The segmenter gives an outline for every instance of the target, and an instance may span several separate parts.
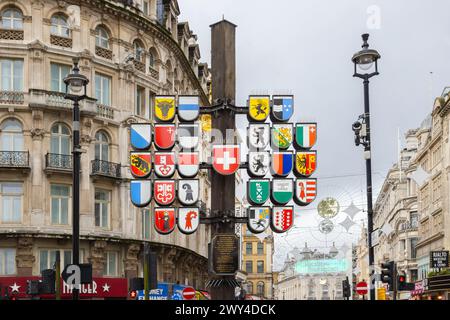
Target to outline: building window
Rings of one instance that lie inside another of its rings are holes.
[[[145,90],[143,87],[137,86],[136,91],[136,115],[143,116],[145,116]]]
[[[56,255],[59,250],[60,253],[60,265],[62,270],[68,265],[72,263],[72,250],[66,250],[44,249],[39,251],[39,262],[40,272],[47,269],[53,269],[54,265],[56,261]],[[82,255],[83,251],[80,249],[80,262],[83,262]]]
[[[258,261],[257,262],[257,273],[264,273],[264,261],[260,261],[262,260]]]
[[[69,74],[71,69],[70,66],[53,63],[51,63],[51,91],[60,92],[65,92],[65,87],[64,78]]]
[[[410,272],[411,276],[410,282],[416,282],[418,279],[418,271],[416,268],[415,270],[411,270]]]
[[[16,119],[11,118],[5,120],[0,127],[0,151],[24,151],[24,141],[22,124]]]
[[[16,250],[12,248],[0,248],[0,275],[12,275],[16,273]]]
[[[145,15],[149,15],[149,2],[147,1],[143,1],[143,12]]]
[[[111,78],[107,76],[106,76],[96,73],[95,78],[95,96],[97,100],[97,103],[108,106],[111,105]]]
[[[51,131],[51,140],[50,145],[51,143],[50,149],[52,154],[70,155],[71,142],[70,130],[65,124],[59,123],[52,126]]]
[[[411,228],[417,228],[419,223],[419,216],[417,212],[415,211],[410,213],[410,224]]]
[[[417,255],[417,249],[416,247],[418,242],[418,238],[414,238],[410,239],[410,258],[412,259],[416,259]]]
[[[23,91],[23,60],[13,59],[0,59],[0,71],[1,75],[0,90],[5,91]]]
[[[23,188],[23,184],[14,182],[1,182],[0,185],[1,212],[1,223],[21,223],[22,210]]]
[[[7,29],[22,30],[23,28],[23,17],[22,12],[15,8],[8,8],[2,12],[2,21],[1,19],[3,29]]]
[[[102,131],[98,131],[95,136],[96,140],[95,145],[95,159],[98,160],[105,161],[109,161],[109,141],[108,137],[106,133]]]
[[[143,63],[144,57],[144,51],[143,46],[140,41],[136,40],[133,42],[135,57],[135,59],[140,62]]]
[[[96,227],[107,228],[109,227],[109,219],[110,197],[110,192],[105,190],[96,189],[95,192],[95,225]]]
[[[252,253],[252,249],[253,245],[252,247],[252,242],[247,242],[246,245],[246,253],[247,255],[251,255]]]
[[[152,223],[151,218],[150,210],[146,209],[142,210],[142,235],[143,239],[150,239],[150,227]]]
[[[250,274],[251,273],[253,273],[253,262],[251,261],[246,261],[246,272]]]
[[[105,28],[98,26],[95,31],[96,42],[96,46],[106,49],[109,49],[109,35]]]
[[[258,282],[257,287],[257,295],[261,297],[264,297],[265,293],[265,287],[264,282]]]
[[[163,0],[157,0],[157,21],[162,25],[164,25],[164,5]]]
[[[440,175],[434,179],[433,182],[433,203],[439,201],[441,198],[441,177]]]
[[[259,255],[263,255],[264,253],[264,243],[262,242],[258,242],[257,245],[257,254]]]
[[[52,16],[51,21],[51,34],[64,37],[70,37],[70,31],[67,19],[64,15],[60,14],[56,14]]]
[[[62,185],[51,185],[51,218],[52,224],[61,225],[68,225],[69,221],[69,213],[70,187]]]
[[[104,270],[103,275],[106,276],[117,276],[118,270],[117,271],[118,259],[118,253],[116,252],[108,251],[107,250],[105,259],[106,258],[104,266]]]
[[[250,280],[248,283],[247,281],[247,294],[251,294],[249,295],[253,294],[253,284]]]

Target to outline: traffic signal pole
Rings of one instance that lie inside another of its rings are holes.
[[[212,97],[213,99],[213,104],[218,101],[234,103],[236,91],[236,70],[235,47],[235,35],[236,25],[224,20],[210,26],[211,30]],[[224,176],[210,169],[211,175],[211,215],[218,218],[223,217],[226,212],[234,212],[235,208],[235,174]],[[213,145],[218,145],[227,144],[232,145],[236,144],[234,133],[231,138],[226,136],[227,130],[235,130],[235,115],[229,109],[212,115],[212,129],[221,132],[223,140],[218,137],[214,137]],[[217,300],[234,300],[234,287],[228,284],[234,280],[234,276],[220,276],[210,273],[210,280],[219,280],[220,285],[211,287],[210,291],[212,299]],[[235,223],[231,221],[224,223],[217,223],[211,224],[211,238],[218,234],[235,234]]]

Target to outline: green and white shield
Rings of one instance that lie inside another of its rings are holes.
[[[276,204],[280,205],[284,205],[288,203],[288,202],[292,200],[294,192],[294,186],[293,179],[281,178],[283,179],[273,179],[272,181],[271,192],[271,201]]]
[[[247,192],[247,198],[249,202],[250,203],[254,205],[262,205],[269,199],[270,193],[270,180],[268,179],[251,179],[248,181]]]

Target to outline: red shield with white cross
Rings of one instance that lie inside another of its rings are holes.
[[[214,145],[213,148],[213,163],[212,163],[214,170],[218,173],[222,175],[230,175],[235,173],[239,169],[240,163],[240,151],[239,146],[235,145]]]
[[[154,197],[157,204],[162,206],[166,206],[170,205],[174,202],[176,193],[175,192],[175,180],[155,180],[154,183]]]

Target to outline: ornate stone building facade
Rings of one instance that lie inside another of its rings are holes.
[[[129,124],[139,122],[153,122],[152,103],[156,94],[195,94],[200,96],[203,105],[208,105],[209,70],[207,65],[199,62],[200,52],[196,39],[187,22],[178,23],[179,8],[176,0],[151,0],[129,1],[97,0],[56,1],[28,0],[8,0],[0,2],[0,263],[0,275],[30,276],[40,274],[41,270],[52,266],[57,249],[61,252],[62,263],[67,264],[71,259],[71,166],[71,103],[63,98],[64,85],[62,80],[71,69],[73,58],[79,58],[81,72],[90,80],[87,90],[88,98],[81,103],[81,142],[84,152],[81,157],[81,246],[81,260],[93,264],[94,276],[131,277],[142,275],[143,242],[149,242],[158,255],[158,280],[166,282],[188,284],[198,288],[204,288],[207,272],[207,244],[210,239],[210,232],[202,225],[194,235],[186,236],[176,231],[169,235],[163,236],[156,233],[152,225],[152,208],[137,209],[129,201]],[[199,174],[201,198],[205,206],[209,206],[209,182],[207,175]]]

